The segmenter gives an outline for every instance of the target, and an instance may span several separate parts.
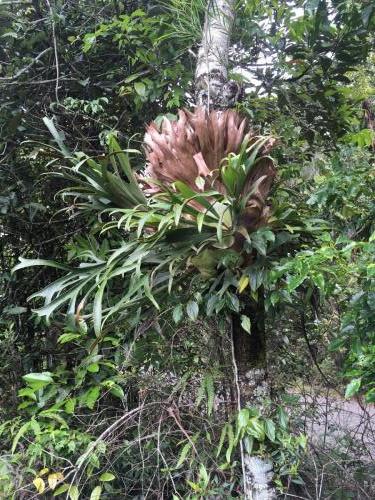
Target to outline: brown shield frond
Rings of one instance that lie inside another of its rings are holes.
[[[147,126],[144,142],[147,161],[147,165],[144,178],[139,180],[144,184],[146,192],[157,192],[159,188],[147,183],[147,177],[167,186],[178,180],[183,182],[193,190],[197,192],[213,188],[224,194],[225,188],[220,175],[226,157],[231,153],[238,154],[245,139],[249,147],[260,138],[249,126],[247,119],[240,116],[236,110],[215,110],[208,112],[204,107],[198,107],[192,112],[185,110],[179,110],[177,121],[171,121],[165,118],[160,128],[154,122]],[[266,223],[269,211],[266,205],[266,199],[276,173],[273,162],[267,155],[276,141],[272,138],[267,138],[258,152],[258,162],[252,169],[244,186],[242,195],[248,197],[245,210],[240,218],[239,224],[244,226],[249,232]],[[199,177],[203,178],[204,182],[200,190],[195,181]]]
[[[207,179],[207,187],[211,187],[212,181],[218,178],[220,165],[223,159],[230,153],[237,153],[248,131],[247,120],[232,110],[207,112],[204,107],[199,107],[193,113],[186,110],[180,110],[178,120],[174,121],[164,119],[160,130],[156,124],[152,123],[147,127],[144,142],[147,160],[146,176],[157,180],[168,185],[177,180],[182,181],[193,189],[198,190],[194,180],[199,176]]]

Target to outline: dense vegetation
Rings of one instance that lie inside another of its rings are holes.
[[[210,189],[199,176],[195,188],[178,179],[173,190],[160,183],[155,194],[142,178],[145,162],[143,142],[146,123],[176,120],[179,109],[193,106],[195,56],[200,40],[206,1],[174,0],[169,2],[100,0],[30,1],[0,3],[0,148],[1,152],[0,235],[1,248],[0,339],[0,496],[4,498],[62,497],[74,498],[228,498],[241,496],[240,441],[258,455],[273,457],[277,491],[300,498],[373,498],[373,469],[363,455],[345,457],[323,456],[308,442],[300,421],[303,410],[295,405],[301,383],[370,405],[375,402],[375,217],[374,130],[362,102],[373,102],[375,91],[374,48],[375,6],[372,1],[340,0],[238,1],[230,60],[231,78],[242,83],[245,95],[237,108],[251,122],[256,140],[229,157],[220,175],[225,189]],[[264,408],[237,411],[233,394],[233,356],[227,317],[237,314],[245,331],[251,325],[238,300],[239,293],[265,300],[272,401],[264,400]],[[278,174],[267,199],[272,218],[243,234],[242,253],[234,250],[234,220],[246,211],[242,199],[247,173],[271,154]],[[323,465],[329,477],[317,494],[313,470]],[[271,152],[266,146],[277,138]]]

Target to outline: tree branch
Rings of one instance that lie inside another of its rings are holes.
[[[46,3],[49,9],[51,19],[52,29],[53,42],[55,58],[56,76],[55,92],[56,102],[59,102],[58,89],[59,91],[59,78],[60,74],[59,63],[57,45],[56,33],[54,15],[51,5],[49,1],[50,0],[46,0]]]
[[[52,50],[52,47],[48,47],[48,48],[44,50],[37,56],[35,58],[32,62],[22,69],[17,72],[16,74],[11,77],[2,77],[1,76],[0,81],[8,82],[11,82],[18,79],[21,75],[28,71],[41,57]]]

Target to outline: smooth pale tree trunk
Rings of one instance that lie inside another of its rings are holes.
[[[235,82],[228,80],[228,55],[230,43],[230,34],[235,15],[235,0],[209,0],[207,7],[201,46],[199,50],[195,78],[196,98],[197,104],[212,109],[232,107],[236,103],[239,93],[239,85]],[[242,327],[239,315],[233,315],[232,320],[233,359],[238,397],[238,407],[256,407],[261,408],[265,398],[269,398],[269,388],[267,380],[266,361],[266,343],[263,293],[260,289],[257,302],[242,294],[238,296],[242,305],[242,313],[248,316],[251,321],[251,333],[246,332]],[[275,493],[270,484],[272,480],[272,464],[258,457],[247,455],[241,442],[241,449],[244,486],[244,499],[249,500],[269,500],[275,498]]]
[[[198,54],[195,76],[196,100],[197,104],[205,106],[209,108],[227,108],[234,105],[239,91],[239,86],[236,82],[228,80],[228,57],[230,38],[230,33],[234,19],[234,0],[208,0],[208,4],[206,12],[202,41]]]

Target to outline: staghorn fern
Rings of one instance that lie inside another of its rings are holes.
[[[29,298],[43,298],[44,304],[34,312],[47,319],[63,308],[70,314],[92,320],[96,334],[100,335],[104,323],[126,317],[130,310],[142,308],[145,313],[152,307],[158,309],[173,289],[186,289],[186,282],[199,284],[201,292],[210,298],[210,311],[215,301],[216,313],[229,302],[235,307],[229,288],[244,282],[244,276],[253,272],[251,267],[256,255],[260,255],[264,266],[266,255],[289,240],[284,234],[279,243],[273,232],[266,226],[270,211],[265,202],[276,172],[271,158],[265,156],[274,142],[273,138],[256,136],[235,111],[205,113],[201,108],[192,113],[181,111],[177,122],[165,121],[160,132],[153,123],[148,127],[145,142],[148,163],[143,177],[133,174],[127,151],[122,151],[114,137],[109,140],[109,155],[99,160],[79,154],[74,156],[63,150],[73,165],[59,173],[75,184],[62,192],[63,196],[74,199],[75,206],[82,210],[106,212],[110,221],[103,225],[103,231],[112,232],[112,246],[100,251],[91,245],[77,253],[78,265],[62,266],[53,262],[21,258],[14,271],[30,266],[49,265],[64,270],[66,274]],[[292,224],[288,211],[280,223],[273,214],[272,230],[281,230],[287,223]],[[261,282],[250,279],[255,291]]]

